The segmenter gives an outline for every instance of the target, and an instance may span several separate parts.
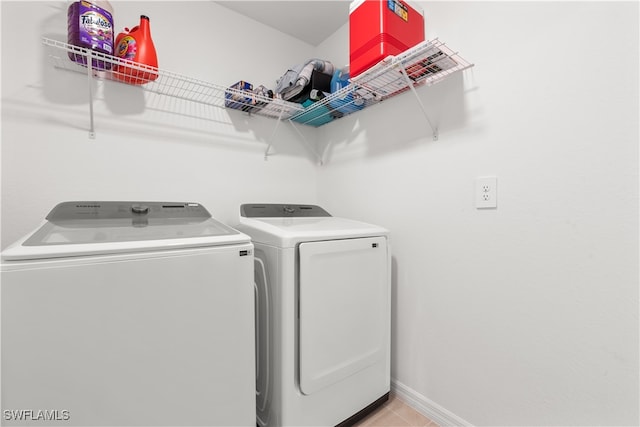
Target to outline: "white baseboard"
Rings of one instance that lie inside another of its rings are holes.
[[[400,382],[392,378],[391,381],[391,392],[402,401],[441,426],[458,426],[473,427],[473,425],[465,420],[444,408],[412,389]]]

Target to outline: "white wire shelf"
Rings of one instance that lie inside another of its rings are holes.
[[[91,79],[110,80],[139,85],[149,92],[205,105],[242,110],[249,113],[277,119],[274,135],[280,120],[286,120],[317,127],[364,109],[408,90],[414,93],[427,121],[433,132],[434,139],[438,139],[438,131],[430,121],[425,108],[415,88],[435,84],[458,72],[473,66],[438,39],[423,42],[396,56],[390,56],[361,74],[351,79],[347,86],[305,107],[301,104],[285,101],[277,97],[273,98],[239,89],[222,86],[93,51],[48,38],[43,38],[43,44],[49,48],[48,56],[54,67],[85,74]],[[89,87],[90,137],[94,137],[92,92]],[[271,146],[271,142],[265,153],[266,158]]]
[[[289,120],[313,126],[320,126],[333,120],[353,113],[409,90],[415,91],[415,87],[435,84],[458,72],[469,68],[473,66],[439,40],[434,40],[423,42],[397,56],[390,56],[376,65],[351,80],[349,85],[312,104],[299,113],[293,115]],[[425,111],[423,106],[420,102],[421,108]]]
[[[276,98],[270,98],[257,94],[252,94],[248,97],[246,92],[187,77],[176,73],[125,60],[115,57],[47,38],[43,38],[43,45],[53,48],[48,51],[48,56],[54,67],[85,74],[91,73],[93,78],[104,80],[110,80],[139,85],[149,92],[198,103],[225,108],[230,104],[235,108],[253,114],[280,119],[287,119],[304,110],[300,104],[289,102]],[[91,60],[91,67],[87,67],[89,57]]]

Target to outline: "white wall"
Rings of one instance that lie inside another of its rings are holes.
[[[433,87],[418,90],[434,123],[439,124],[440,138],[435,143],[413,96],[407,93],[323,128],[330,145],[326,165],[320,169],[318,202],[334,214],[358,218],[390,228],[394,258],[392,372],[398,391],[442,420],[488,425],[638,425],[638,115],[638,2],[421,2],[426,14],[427,38],[440,37],[476,67]],[[487,175],[498,176],[498,210],[474,209],[474,177]],[[348,27],[344,27],[319,48],[319,56],[340,52],[337,63],[347,63]]]
[[[315,202],[316,160],[297,133],[286,124],[278,127],[274,136],[273,155],[265,162],[263,156],[277,121],[235,111],[206,107],[142,93],[138,88],[107,82],[95,84],[95,140],[88,139],[89,108],[86,76],[54,69],[45,57],[49,53],[41,43],[42,36],[66,42],[66,1],[26,2],[2,2],[2,248],[34,229],[57,202],[68,200],[137,200],[196,201],[205,205],[215,217],[231,224],[237,223],[239,204],[249,202]],[[241,16],[212,2],[135,2],[113,1],[116,32],[138,25],[140,13],[149,15],[152,35],[162,69],[225,86],[242,79],[271,87],[288,66],[308,56],[313,47]]]
[[[53,70],[45,62],[41,36],[65,39],[65,2],[2,2],[2,247],[34,228],[57,201],[78,199],[199,200],[224,222],[235,223],[239,203],[254,201],[317,202],[334,214],[382,224],[392,231],[394,258],[393,376],[397,388],[425,410],[477,425],[638,425],[638,2],[424,2],[428,38],[439,37],[477,66],[435,86],[419,91],[441,135],[435,143],[410,93],[323,127],[320,134],[329,145],[327,163],[320,168],[289,126],[278,128],[274,156],[265,162],[262,155],[275,122],[219,110],[203,111],[181,104],[166,106],[153,97],[141,104],[139,94],[119,85],[98,84],[96,107],[96,141],[87,139],[88,111],[84,79]],[[162,68],[224,85],[241,79],[268,85],[290,65],[310,56],[310,47],[208,2],[114,2],[118,28],[135,25],[139,13],[148,13]],[[478,211],[473,206],[473,178],[484,175],[498,175],[498,210]],[[345,65],[348,61],[346,26],[315,50],[316,55]],[[189,117],[208,114],[207,122]]]

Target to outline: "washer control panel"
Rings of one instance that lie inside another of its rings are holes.
[[[64,202],[59,204],[47,215],[46,219],[51,222],[82,220],[127,219],[134,219],[142,217],[153,219],[204,219],[211,218],[210,213],[200,203],[164,202],[130,202],[104,201],[102,202]]]

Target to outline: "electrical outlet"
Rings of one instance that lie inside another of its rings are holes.
[[[493,176],[489,176],[487,177],[477,177],[475,180],[475,204],[477,209],[492,208],[497,208],[497,177]]]

